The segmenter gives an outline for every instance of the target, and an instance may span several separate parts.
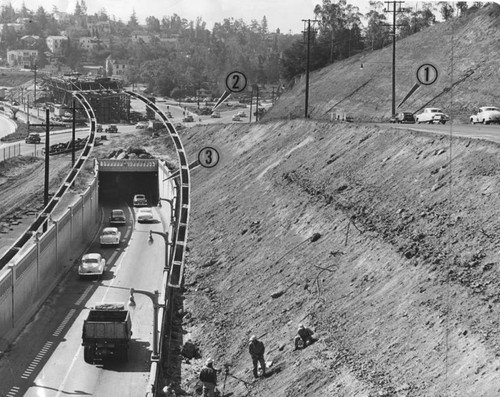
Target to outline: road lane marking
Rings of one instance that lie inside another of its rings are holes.
[[[60,397],[61,393],[68,394],[62,390],[65,388],[65,385],[78,357],[80,354],[81,348],[81,344],[73,358],[71,363],[67,370],[64,378],[57,391],[56,397]]]
[[[89,285],[80,297],[74,304],[78,306],[81,305],[83,301],[90,292],[93,286],[91,285]]]
[[[41,360],[49,350],[53,344],[53,343],[55,343],[50,341],[45,343],[45,344],[35,358],[35,359],[39,359],[38,360],[35,364],[31,363],[21,376],[22,379],[28,379]]]
[[[59,326],[55,331],[52,336],[54,337],[58,337],[62,332],[64,328],[70,320],[73,315],[74,315],[76,311],[73,307],[68,313]]]

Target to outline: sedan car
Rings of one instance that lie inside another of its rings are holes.
[[[398,123],[415,123],[415,118],[412,112],[398,112],[395,118],[395,122]]]
[[[145,223],[154,222],[155,220],[152,209],[150,208],[140,208],[137,213],[137,221],[140,223]]]
[[[443,113],[440,108],[425,108],[423,112],[415,116],[416,123],[431,123],[429,124],[436,123],[445,124],[449,120],[449,116]]]
[[[239,111],[237,115],[240,117],[246,117],[246,113],[243,111]]]
[[[105,258],[104,258],[98,253],[88,253],[83,256],[79,265],[78,269],[78,273],[81,279],[85,276],[102,276],[106,262]]]
[[[232,121],[241,121],[241,119],[239,115],[236,114],[232,116]]]
[[[126,218],[123,210],[119,209],[113,209],[109,218],[109,221],[110,225],[122,225],[126,224]]]
[[[144,206],[148,206],[148,202],[145,195],[143,194],[135,194],[133,198],[133,206],[136,207]]]
[[[493,123],[500,123],[500,110],[498,107],[488,106],[486,107],[481,107],[476,115],[472,115],[470,118],[470,122],[473,124],[478,123],[488,124]]]
[[[110,245],[114,245],[118,246],[120,244],[121,232],[115,227],[107,227],[105,228],[104,228],[100,237],[100,244],[101,246]]]
[[[136,129],[146,129],[148,127],[149,123],[146,121],[139,121],[135,126]]]

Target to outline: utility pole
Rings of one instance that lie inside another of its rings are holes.
[[[310,57],[311,33],[311,21],[313,24],[320,21],[308,19],[306,20],[302,20],[304,23],[304,30],[307,24],[307,31],[305,30],[303,31],[304,35],[304,39],[307,45],[306,56],[306,77],[305,100],[305,118],[309,118],[308,113],[309,89],[309,79]]]
[[[392,111],[391,115],[394,116],[396,112],[395,96],[396,76],[395,72],[396,64],[396,27],[400,25],[396,25],[396,13],[404,11],[405,10],[401,8],[401,4],[405,2],[401,0],[393,0],[389,1],[385,1],[387,7],[384,11],[393,13],[392,29],[389,34],[392,35],[392,44],[393,49],[392,58]],[[389,8],[392,3],[392,10]]]

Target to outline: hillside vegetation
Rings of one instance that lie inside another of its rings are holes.
[[[498,106],[498,82],[500,78],[500,71],[498,67],[500,31],[500,5],[493,4],[456,19],[434,25],[422,31],[397,42],[396,59],[396,106],[400,103],[416,82],[416,68],[423,63],[433,63],[440,71],[438,81],[430,86],[421,86],[398,110],[415,112],[424,107],[441,107],[457,122],[467,122],[468,118],[479,106],[494,105]],[[313,119],[330,119],[332,113],[348,112],[361,121],[387,121],[391,115],[392,85],[392,45],[381,50],[359,54],[312,73],[310,77],[309,114]],[[282,95],[268,116],[280,118],[284,115],[290,117],[304,117],[305,77],[296,82],[293,88]]]
[[[256,124],[197,126],[188,130],[182,140],[192,157],[205,145],[219,146],[223,159],[215,169],[196,168],[192,173],[192,210],[184,296],[178,322],[180,343],[192,342],[199,347],[201,357],[170,362],[169,377],[181,395],[199,395],[198,373],[208,357],[214,358],[217,367],[228,363],[229,373],[219,375],[219,386],[228,396],[345,397],[459,396],[492,397],[500,395],[498,372],[500,365],[500,281],[498,232],[500,184],[499,145],[490,142],[398,130],[383,126],[347,124],[314,119],[327,118],[329,106],[348,96],[360,58],[339,63],[312,75],[312,119],[285,120],[289,111],[300,116],[301,82],[269,112],[269,120]],[[422,89],[411,103],[417,108],[436,95],[433,105],[451,109],[454,116],[460,109],[494,100],[492,88],[486,89],[497,73],[493,58],[486,51],[481,58],[454,64],[453,82],[471,68],[475,71],[455,86],[452,100],[442,79],[429,95]],[[390,108],[390,88],[372,78],[372,89],[344,101],[364,114],[367,119],[376,119]],[[470,17],[470,26],[455,25],[455,37],[476,42],[482,37],[493,37],[500,9],[494,5]],[[260,335],[267,348],[266,359],[272,362],[271,375],[254,381],[248,347],[249,336]],[[414,55],[428,49],[429,60],[437,64],[441,58],[434,48],[438,36],[446,43],[446,23],[422,32],[419,40],[404,42],[408,49],[419,43]],[[303,350],[294,350],[293,341],[299,322],[314,328],[320,340]],[[382,59],[385,50],[370,55],[370,60]],[[408,69],[415,62],[407,58]]]

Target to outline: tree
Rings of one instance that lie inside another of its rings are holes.
[[[132,15],[131,15],[127,25],[131,28],[134,29],[138,27],[139,25],[135,10],[134,8]]]
[[[453,17],[453,14],[455,10],[454,7],[448,2],[442,1],[437,4],[440,6],[440,11],[441,15],[445,21],[447,21]]]
[[[158,33],[160,33],[160,22],[156,17],[152,16],[148,16],[146,19],[146,29],[151,32]]]

